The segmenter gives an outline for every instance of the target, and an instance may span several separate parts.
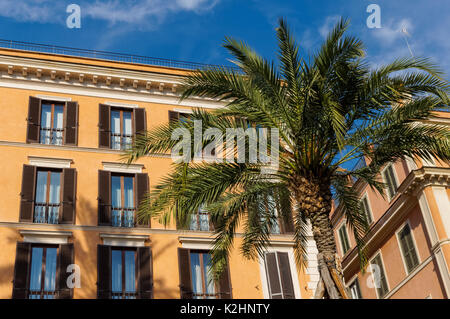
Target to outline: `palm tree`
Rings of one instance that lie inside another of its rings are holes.
[[[245,43],[229,38],[224,39],[224,47],[231,53],[238,68],[213,67],[196,71],[184,78],[182,99],[193,96],[212,98],[224,102],[224,107],[213,111],[196,109],[189,119],[160,126],[138,137],[125,156],[129,163],[149,154],[167,153],[179,142],[170,137],[174,129],[183,128],[194,134],[194,121],[202,121],[202,132],[214,128],[225,134],[227,128],[243,129],[259,127],[278,129],[278,139],[273,141],[266,135],[269,146],[280,144],[271,154],[279,153],[279,165],[277,169],[267,169],[267,163],[248,161],[225,161],[181,162],[173,164],[173,171],[165,177],[142,203],[138,218],[145,219],[157,217],[166,225],[173,219],[185,226],[200,207],[206,207],[215,226],[215,239],[212,252],[212,262],[217,276],[223,270],[238,226],[242,225],[243,239],[241,251],[245,258],[255,258],[263,253],[268,244],[277,214],[287,221],[293,216],[296,261],[300,264],[305,261],[305,249],[306,232],[310,224],[318,251],[328,270],[337,274],[336,247],[330,217],[333,197],[342,205],[345,218],[356,239],[362,269],[366,262],[364,251],[364,236],[368,226],[365,217],[360,213],[358,197],[351,188],[350,178],[360,179],[384,196],[385,185],[378,178],[380,169],[386,164],[405,157],[437,158],[449,163],[450,155],[449,130],[436,125],[423,124],[422,120],[429,119],[438,108],[449,108],[448,84],[440,70],[427,59],[403,58],[375,69],[368,66],[362,41],[345,34],[349,22],[343,19],[337,23],[318,51],[306,60],[300,57],[299,49],[284,20],[280,18],[277,30],[279,65],[261,57]],[[215,141],[211,136],[200,142],[190,142],[191,148],[182,155],[198,154],[198,149]],[[336,281],[324,283],[328,297],[346,297],[342,290],[336,289]],[[349,169],[355,161],[364,157],[368,165]],[[250,146],[256,136],[249,134],[240,139]],[[236,147],[227,152],[236,160]]]

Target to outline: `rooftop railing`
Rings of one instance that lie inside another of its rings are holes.
[[[165,67],[186,69],[193,70],[201,69],[222,68],[238,72],[239,68],[231,66],[225,66],[212,64],[208,64],[169,59],[151,57],[136,55],[117,53],[105,51],[82,49],[60,46],[17,41],[0,39],[0,48],[4,48],[27,51],[79,57],[91,58],[110,61],[131,63]]]

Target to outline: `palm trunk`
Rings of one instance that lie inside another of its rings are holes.
[[[297,181],[295,188],[295,194],[301,210],[311,222],[313,235],[318,250],[319,270],[325,294],[330,298],[340,298],[345,297],[335,281],[337,278],[340,282],[339,286],[344,287],[341,276],[339,274],[336,258],[336,246],[333,229],[330,218],[332,195],[331,197],[330,184],[328,180],[321,180],[314,178],[308,178],[300,177]]]

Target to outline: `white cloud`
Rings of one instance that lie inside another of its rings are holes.
[[[94,1],[82,0],[72,1],[80,5],[82,17],[106,21],[110,25],[121,23],[136,27],[141,29],[146,28],[152,28],[163,22],[168,15],[180,12],[193,12],[197,14],[202,14],[214,8],[220,0],[129,0],[125,1],[117,0],[96,0]],[[64,23],[67,16],[66,10],[66,6],[72,2],[68,1],[37,0],[0,0],[0,16],[26,22],[59,23]]]
[[[413,32],[414,28],[410,20],[408,19],[401,19],[398,23],[394,23],[392,19],[387,25],[382,23],[382,28],[378,29],[373,29],[373,35],[381,41],[380,43],[384,45],[389,45],[391,44],[400,38],[401,38],[405,35],[401,32],[404,27],[410,35]]]
[[[333,29],[336,24],[341,18],[340,16],[328,16],[325,21],[323,25],[319,28],[319,32],[322,37],[325,38],[328,36],[329,32]]]

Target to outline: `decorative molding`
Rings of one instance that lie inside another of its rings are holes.
[[[144,168],[144,164],[129,164],[110,162],[102,162],[103,168],[103,170],[114,172],[123,173],[142,173],[142,169]]]
[[[70,168],[73,161],[72,159],[52,158],[42,157],[32,156],[28,156],[28,160],[30,165],[41,167],[58,168]]]
[[[63,97],[47,95],[43,95],[37,94],[36,97],[43,100],[56,101],[61,102],[65,102],[72,101],[72,98],[68,97]]]
[[[68,238],[72,236],[72,232],[68,231],[54,231],[32,230],[19,230],[19,233],[24,237],[23,242],[34,243],[60,244],[64,244],[68,243]]]
[[[117,102],[105,101],[104,104],[115,107],[130,108],[137,108],[139,107],[138,104],[121,103]]]
[[[145,242],[149,240],[149,235],[141,235],[123,234],[117,233],[113,234],[103,233],[98,234],[102,240],[104,245],[114,246],[137,247],[141,247],[145,246]]]

